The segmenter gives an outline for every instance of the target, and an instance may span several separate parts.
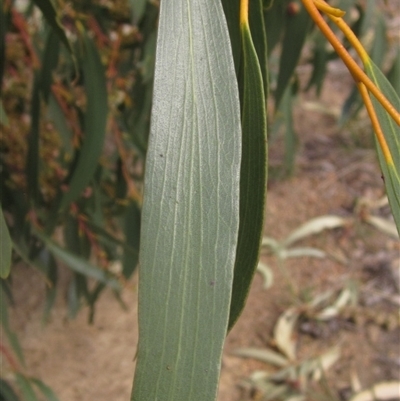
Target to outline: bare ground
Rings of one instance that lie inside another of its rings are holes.
[[[327,289],[340,289],[349,280],[353,280],[359,285],[359,304],[355,316],[335,319],[328,324],[320,325],[311,333],[300,325],[297,331],[299,359],[317,355],[333,344],[341,344],[341,358],[328,372],[329,383],[336,394],[349,395],[350,375],[356,371],[363,388],[382,380],[400,380],[400,333],[399,324],[390,327],[363,316],[366,309],[380,315],[399,310],[377,296],[383,292],[392,297],[399,296],[395,283],[400,266],[400,243],[365,223],[358,222],[352,226],[310,238],[305,243],[328,251],[331,257],[323,259],[297,258],[287,262],[286,267],[296,288],[296,299],[311,297]],[[12,320],[24,349],[29,374],[39,377],[54,389],[62,401],[124,401],[129,399],[135,363],[134,359],[137,340],[137,276],[124,291],[122,297],[128,308],[125,312],[107,290],[97,304],[94,325],[87,325],[87,311],[83,310],[74,321],[66,319],[65,293],[60,295],[48,325],[41,325],[44,285],[39,274],[28,267],[19,266],[13,282],[16,304],[12,311]],[[282,239],[301,224],[316,216],[331,214],[347,217],[357,216],[356,209],[357,200],[363,197],[377,201],[384,193],[383,184],[375,156],[369,127],[362,118],[359,124],[339,131],[334,116],[350,89],[351,79],[340,65],[333,64],[320,100],[312,92],[302,97],[296,108],[296,129],[299,136],[299,147],[294,175],[286,180],[271,179],[268,190],[265,234],[276,239]],[[265,259],[274,270],[274,285],[265,291],[261,276],[257,274],[253,283],[245,311],[227,339],[224,353],[218,401],[246,401],[260,399],[258,393],[241,387],[240,383],[255,370],[271,370],[270,366],[254,360],[235,357],[231,352],[239,347],[273,347],[272,332],[279,315],[295,302],[287,282],[272,257]],[[282,145],[279,141],[272,144],[270,156],[272,166],[280,162],[282,155]],[[310,104],[322,106],[323,111],[310,111]],[[378,211],[383,217],[390,218],[387,208]]]

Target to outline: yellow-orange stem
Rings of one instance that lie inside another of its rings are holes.
[[[341,18],[342,17],[344,16],[346,12],[337,8],[331,6],[324,1],[322,0],[314,0],[314,3],[319,10],[322,11],[328,15],[330,15]]]
[[[314,0],[302,0],[304,6],[307,10],[309,14],[321,31],[331,44],[349,70],[356,82],[362,82],[366,87],[376,98],[382,105],[398,125],[400,125],[400,114],[359,66],[350,55],[339,40],[321,15],[317,7],[318,3],[314,4]]]
[[[240,3],[240,25],[248,25],[248,16],[249,0],[241,0]]]
[[[393,166],[394,164],[392,156],[389,148],[385,138],[373,105],[367,89],[365,85],[361,82],[357,85],[368,113],[376,136],[387,164]]]
[[[363,46],[357,37],[351,29],[343,19],[331,15],[327,15],[339,28],[344,34],[358,54],[364,65],[369,62],[370,58],[368,54]]]

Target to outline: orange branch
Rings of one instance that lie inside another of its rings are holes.
[[[248,14],[249,4],[249,0],[241,0],[240,3],[240,24],[243,25],[248,25]]]
[[[366,87],[362,82],[358,83],[358,88],[362,97],[368,113],[376,136],[378,141],[387,164],[390,165],[394,165],[393,159],[389,148],[385,138],[373,105]]]
[[[321,31],[331,44],[349,70],[356,82],[362,82],[366,87],[376,98],[382,105],[398,125],[400,125],[400,115],[386,97],[382,93],[365,73],[358,65],[351,56],[336,36],[335,34],[323,18],[317,8],[322,0],[318,0],[314,5],[314,0],[302,0],[304,6],[307,10],[309,14]],[[330,18],[336,18],[338,17],[330,16]],[[348,33],[347,28],[344,33]],[[344,24],[340,24],[342,28]],[[366,56],[362,53],[364,58]]]

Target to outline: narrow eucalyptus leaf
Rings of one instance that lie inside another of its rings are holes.
[[[264,18],[264,13],[263,0],[254,0],[249,2],[249,24],[251,32],[251,36],[257,56],[258,60],[259,67],[261,72],[262,80],[264,87],[264,93],[266,98],[269,90],[268,87],[267,54],[267,41]]]
[[[6,297],[6,293],[2,292],[6,290],[1,284],[0,289],[0,300],[3,302],[0,302],[0,322],[3,328],[7,338],[8,342],[13,350],[19,361],[25,368],[25,361],[23,353],[17,335],[11,330],[9,322],[8,313],[8,305],[6,301],[5,302]]]
[[[129,2],[132,12],[132,18],[134,23],[137,23],[143,17],[145,10],[147,2],[147,0],[129,0]]]
[[[242,155],[240,179],[240,223],[233,284],[231,308],[229,322],[229,330],[234,325],[244,307],[254,273],[257,268],[262,237],[264,217],[265,199],[265,189],[267,177],[267,157],[266,114],[265,95],[262,75],[256,51],[252,41],[251,33],[248,26],[242,26],[242,60],[240,78],[243,83],[241,87],[242,149]]]
[[[8,228],[4,217],[2,209],[0,207],[0,278],[4,279],[7,278],[10,272],[11,266],[12,247],[12,243]]]
[[[59,401],[59,399],[51,388],[45,384],[40,380],[36,379],[31,379],[32,383],[36,385],[47,401]]]
[[[4,126],[9,127],[9,121],[6,113],[3,107],[3,105],[1,101],[0,102],[0,124]]]
[[[60,39],[54,32],[52,28],[48,34],[45,48],[42,61],[42,68],[40,80],[41,80],[41,90],[45,101],[48,102],[49,98],[52,81],[52,71],[56,68],[58,61]]]
[[[4,380],[0,378],[0,400],[9,401],[21,401],[21,400],[15,393],[11,386]]]
[[[24,401],[38,401],[38,399],[35,392],[29,379],[28,379],[23,375],[19,373],[15,373],[17,385],[23,396]]]
[[[133,401],[212,401],[216,398],[223,344],[227,330],[239,220],[239,188],[241,139],[239,98],[233,59],[226,20],[220,2],[213,0],[162,0],[161,5],[157,47],[151,133],[147,157],[141,235],[139,289],[139,339],[137,363],[132,394]]]
[[[65,31],[60,22],[55,8],[51,0],[33,0],[34,4],[41,10],[48,24],[53,28],[54,32],[64,44],[70,53],[73,54],[72,48],[67,38]]]
[[[101,282],[106,284],[112,288],[116,289],[120,289],[120,285],[117,279],[110,274],[96,266],[88,262],[84,259],[62,248],[48,238],[38,233],[36,233],[39,237],[46,245],[49,250],[54,256],[56,258],[60,260],[66,264],[74,271],[81,274],[95,279]]]
[[[305,7],[301,5],[299,12],[291,15],[289,13],[286,17],[286,23],[285,32],[282,45],[282,51],[280,59],[278,80],[275,95],[276,108],[278,107],[286,88],[289,84],[291,78],[298,63],[303,46],[310,26],[311,20]]]
[[[392,161],[386,159],[380,146],[376,141],[380,165],[382,170],[387,194],[398,232],[400,233],[400,142],[400,128],[376,99],[372,96],[372,101],[386,141],[391,155]],[[400,111],[400,99],[388,80],[377,66],[371,61],[365,65],[366,73],[392,104],[396,110]]]
[[[230,36],[231,45],[235,67],[237,75],[239,74],[240,61],[241,55],[241,37],[239,21],[240,5],[240,0],[221,0],[223,6],[226,19]]]
[[[139,248],[140,244],[140,224],[141,214],[139,208],[135,203],[131,203],[128,207],[126,212],[125,219],[125,225],[124,229],[125,237],[125,241],[126,247],[124,248],[123,261],[123,268],[122,272],[124,277],[128,278],[132,275],[136,268],[139,260],[138,253]]]
[[[104,137],[105,139],[108,106],[105,71],[95,44],[93,40],[85,32],[84,37],[84,54],[81,61],[83,72],[84,84],[87,97],[87,101],[86,110],[84,118],[84,136],[77,163],[69,183],[69,190],[64,193],[61,203],[60,208],[65,209],[68,205],[79,197],[81,193],[89,183],[93,176],[96,170],[99,158],[103,149]]]
[[[28,139],[28,149],[26,167],[26,172],[28,187],[28,193],[31,202],[37,202],[39,197],[39,159],[40,121],[41,104],[40,95],[40,78],[37,72],[35,74],[31,105],[31,128]]]

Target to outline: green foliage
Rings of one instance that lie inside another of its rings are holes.
[[[267,180],[267,145],[266,98],[264,81],[267,77],[266,64],[262,70],[260,60],[266,60],[266,48],[264,28],[262,18],[262,2],[254,2],[249,15],[253,17],[248,25],[241,26],[241,42],[242,50],[241,63],[239,71],[239,90],[241,101],[242,153],[240,172],[240,221],[233,280],[229,322],[229,330],[234,325],[244,307],[252,279],[258,263],[260,244],[263,230],[265,203],[265,184]],[[252,32],[258,40],[258,46],[252,41]]]
[[[15,261],[22,260],[42,272],[48,281],[44,314],[45,321],[56,299],[59,266],[67,265],[71,275],[68,293],[68,313],[73,318],[85,302],[90,308],[89,320],[93,319],[96,301],[106,286],[117,292],[136,269],[140,245],[141,257],[138,366],[132,396],[134,400],[200,400],[215,399],[224,337],[241,313],[257,263],[262,232],[267,163],[266,136],[266,95],[273,92],[276,108],[269,121],[270,132],[280,120],[286,122],[284,172],[292,172],[297,141],[292,119],[292,104],[298,90],[296,68],[307,45],[313,70],[306,88],[321,91],[329,61],[336,57],[321,34],[312,29],[307,13],[300,3],[289,1],[250,1],[249,23],[239,24],[239,0],[163,1],[157,37],[159,2],[143,0],[122,0],[106,3],[93,0],[55,6],[48,0],[33,0],[24,11],[12,2],[2,2],[0,12],[0,178],[3,185],[0,192],[1,278],[6,280]],[[351,25],[358,36],[367,34],[370,26],[377,27],[370,53],[378,67],[383,62],[386,26],[373,1],[362,7],[357,0],[344,0],[340,6],[359,10]],[[379,153],[394,217],[399,226],[398,171],[398,136],[388,115],[375,104],[392,149],[395,167],[390,167]],[[21,374],[13,365],[17,385],[27,401],[38,399],[37,393],[52,401],[57,398],[45,384]],[[17,337],[9,325],[6,301],[1,303],[1,322],[13,353],[23,365],[23,355]],[[398,108],[398,97],[373,63],[368,72]],[[359,111],[360,98],[353,94],[343,107],[342,122]],[[390,67],[389,79],[398,90],[399,52]],[[11,298],[12,281],[2,280],[0,298]],[[17,398],[8,384],[1,380],[0,397]],[[147,162],[142,222],[142,199],[145,156]],[[35,23],[37,7],[43,12],[43,23]],[[150,113],[154,101],[149,152]],[[153,99],[153,75],[155,74],[155,93]]]
[[[3,280],[8,277],[10,271],[11,261],[12,244],[11,240],[6,223],[4,218],[3,213],[0,208],[0,276]]]
[[[392,160],[389,162],[383,152],[379,144],[377,146],[379,160],[385,182],[386,189],[389,201],[399,234],[400,235],[400,153],[400,145],[399,128],[381,104],[374,99],[372,99],[373,104],[377,114],[378,119],[385,137]],[[393,87],[372,60],[366,67],[366,72],[377,86],[387,97],[396,110],[400,110],[400,99]]]
[[[221,4],[213,0],[188,2],[161,3],[155,76],[151,136],[147,155],[141,239],[139,289],[139,334],[138,357],[132,396],[132,400],[194,400],[214,399],[216,395],[223,345],[227,329],[239,218],[239,177],[241,150],[241,138],[239,114],[239,99],[228,33]],[[171,24],[177,18],[181,23]]]

